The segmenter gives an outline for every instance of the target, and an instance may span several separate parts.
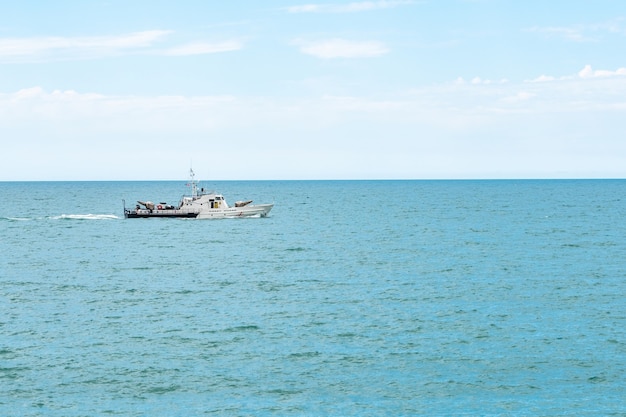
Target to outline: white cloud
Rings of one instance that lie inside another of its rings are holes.
[[[555,79],[556,78],[552,76],[542,75],[534,79],[526,81],[529,82],[533,83],[536,82],[545,82],[554,81]]]
[[[508,103],[518,103],[527,101],[536,97],[536,94],[531,92],[525,91],[521,91],[516,94],[508,97],[503,98],[503,102]]]
[[[605,78],[626,76],[626,67],[621,67],[615,70],[594,70],[591,65],[584,65],[586,66],[574,75],[569,75],[557,77],[545,75],[542,75],[534,79],[526,80],[527,83],[538,83],[545,82],[569,80],[577,78],[580,79],[584,79]]]
[[[380,0],[378,1],[370,1],[354,2],[343,4],[310,4],[286,7],[289,13],[346,13],[368,11],[380,9],[386,9],[415,3],[415,1],[409,0]]]
[[[626,30],[623,26],[623,17],[605,22],[589,24],[581,24],[569,26],[533,27],[525,30],[528,32],[539,33],[552,38],[560,38],[575,42],[593,42],[598,41],[607,36],[617,35],[621,36],[626,35]]]
[[[614,71],[608,70],[593,70],[591,65],[586,65],[582,70],[577,73],[580,78],[601,78],[619,76],[626,76],[626,68],[622,67]]]
[[[293,121],[293,126],[307,126],[309,120],[335,120],[341,113],[349,112],[351,117],[361,117],[368,122],[371,117],[395,118],[402,123],[416,123],[435,124],[441,119],[441,127],[448,129],[451,114],[457,115],[457,125],[481,123],[495,113],[523,111],[540,115],[554,112],[571,113],[608,110],[623,111],[626,103],[626,68],[611,70],[595,70],[590,66],[586,66],[576,74],[561,78],[543,76],[529,82],[492,81],[479,78],[467,81],[460,77],[447,84],[430,86],[401,95],[371,97],[327,95],[323,97],[285,100],[263,97],[236,98],[229,96],[112,96],[68,90],[46,91],[40,87],[27,88],[11,93],[0,94],[0,126],[44,126],[49,123],[107,131],[119,127],[120,131],[133,130],[152,131],[160,127],[170,131],[206,129],[210,126],[239,126],[242,119],[251,125],[284,126],[287,118]]]
[[[219,42],[193,42],[168,48],[156,48],[158,44],[166,39],[174,31],[166,30],[152,30],[112,36],[70,37],[0,38],[0,62],[43,62],[53,60],[93,59],[132,53],[175,56],[207,54],[237,50],[243,47],[242,41],[230,40]]]
[[[22,89],[13,94],[8,96],[11,101],[15,103],[20,101],[33,100],[51,102],[58,101],[56,102],[65,101],[79,101],[83,102],[93,100],[98,100],[106,97],[102,95],[93,93],[79,93],[74,90],[55,90],[50,93],[48,93],[42,88],[38,86],[29,88]]]
[[[243,43],[236,40],[227,41],[214,43],[204,43],[200,42],[183,45],[165,50],[161,52],[163,55],[178,56],[197,55],[233,51],[243,49]]]
[[[72,37],[46,37],[24,38],[0,38],[0,60],[7,61],[15,60],[20,61],[39,60],[56,55],[72,55],[76,56],[93,55],[109,55],[123,51],[150,47],[156,42],[161,40],[172,32],[163,30],[153,30],[114,36]]]
[[[322,7],[321,5],[311,4],[307,4],[309,5],[305,5],[293,6],[287,7],[287,11],[291,13],[302,13],[319,12]]]
[[[342,39],[328,39],[330,40],[310,41],[297,40],[291,43],[299,46],[302,53],[325,59],[340,58],[364,58],[382,56],[390,51],[384,43],[377,41],[354,41]]]
[[[557,37],[572,41],[579,42],[592,41],[593,39],[585,34],[584,28],[580,27],[534,27],[526,30],[530,32],[546,34],[550,37]]]
[[[476,76],[470,80],[470,84],[475,85],[480,85],[501,84],[505,84],[509,82],[508,79],[504,78],[496,81],[488,79],[483,79],[480,77]],[[463,85],[467,83],[463,77],[459,77],[453,82],[458,85]]]
[[[310,154],[351,155],[344,166],[339,158],[324,172],[331,176],[345,177],[375,175],[363,167],[362,160],[406,161],[406,176],[416,176],[415,160],[434,161],[429,175],[444,175],[447,168],[437,171],[437,166],[447,160],[472,161],[464,175],[473,175],[472,166],[490,166],[481,154],[485,148],[494,149],[504,168],[525,154],[531,159],[519,163],[520,169],[529,166],[538,150],[549,150],[549,155],[558,157],[571,139],[581,146],[581,161],[592,149],[604,149],[599,158],[625,154],[619,127],[626,108],[626,77],[598,77],[594,83],[577,76],[559,82],[472,84],[466,81],[426,87],[403,94],[379,96],[356,95],[297,98],[208,96],[111,96],[67,90],[47,91],[39,87],[26,88],[12,93],[0,93],[0,122],[3,137],[16,137],[7,143],[9,150],[0,156],[0,177],[12,178],[28,164],[44,178],[41,167],[50,161],[79,162],[81,167],[59,174],[60,166],[49,167],[59,175],[85,175],[87,165],[92,163],[98,166],[100,178],[122,174],[98,165],[102,153],[107,154],[111,161],[126,160],[125,177],[140,175],[131,168],[144,163],[167,166],[173,161],[188,162],[190,149],[197,155],[239,162],[213,175],[226,179],[264,176],[313,177],[320,175],[311,161]],[[609,167],[623,173],[623,163],[621,159]],[[174,146],[181,135],[185,137],[187,146]],[[572,172],[577,172],[577,160],[571,163]],[[32,160],[33,148],[41,158]],[[268,173],[267,164],[276,170]],[[553,166],[546,162],[547,173]]]
[[[44,93],[43,89],[40,87],[31,87],[33,88],[28,88],[20,90],[14,94],[10,97],[14,100],[23,100],[42,96]]]
[[[573,119],[577,119],[581,113],[606,112],[623,112],[626,106],[626,67],[613,70],[594,70],[589,64],[581,70],[572,74],[558,77],[543,75],[534,79],[517,82],[493,82],[478,77],[468,80],[461,77],[450,81],[447,85],[448,90],[442,87],[425,90],[429,98],[434,108],[439,101],[444,107],[456,100],[457,104],[454,110],[461,109],[467,114],[474,112],[484,116],[491,112],[495,114],[535,114],[542,118],[547,114],[568,114]]]

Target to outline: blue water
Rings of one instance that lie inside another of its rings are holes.
[[[62,182],[0,183],[0,416],[42,416],[349,415],[362,416],[405,415],[626,415],[626,180],[566,181],[352,181],[220,182],[205,184],[224,193],[228,201],[244,199],[276,203],[268,218],[219,220],[157,219],[122,219],[122,198],[131,207],[137,199],[176,203],[184,191],[184,182]]]

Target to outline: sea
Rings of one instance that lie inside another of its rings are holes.
[[[626,180],[401,180],[395,181],[215,181],[200,184],[223,193],[228,201],[253,199],[257,203],[276,203],[267,218],[208,220],[182,219],[124,219],[123,208],[147,200],[176,204],[186,189],[184,181],[61,182],[0,182],[0,416],[626,416]]]

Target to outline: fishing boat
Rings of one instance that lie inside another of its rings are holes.
[[[213,191],[209,191],[199,187],[192,169],[190,169],[190,180],[187,185],[192,189],[189,195],[183,195],[177,206],[163,202],[155,203],[151,201],[138,201],[134,209],[127,208],[124,199],[124,218],[180,218],[213,219],[247,217],[266,217],[273,208],[273,204],[252,204],[252,200],[238,201],[232,207],[228,204],[223,195]]]

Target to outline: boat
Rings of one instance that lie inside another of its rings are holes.
[[[183,195],[177,206],[171,205],[165,202],[155,203],[151,201],[138,201],[134,209],[127,208],[124,200],[124,218],[183,218],[206,219],[234,218],[247,217],[267,217],[274,204],[252,204],[252,200],[238,201],[232,207],[228,204],[223,195],[213,191],[209,191],[199,187],[192,169],[190,169],[190,180],[187,185],[192,189],[189,195]]]

